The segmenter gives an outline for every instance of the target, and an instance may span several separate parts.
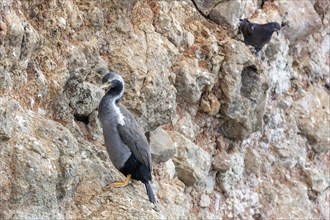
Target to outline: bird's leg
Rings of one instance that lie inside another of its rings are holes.
[[[111,183],[109,183],[106,187],[105,185],[104,189],[107,189],[115,187],[115,188],[127,186],[131,178],[131,174],[128,174],[125,180],[123,181],[119,181]]]

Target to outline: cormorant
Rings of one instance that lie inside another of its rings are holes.
[[[150,202],[156,203],[156,199],[150,184],[152,178],[151,173],[152,169],[150,152],[148,142],[143,130],[139,125],[131,113],[123,106],[119,102],[124,92],[124,80],[120,75],[114,72],[110,72],[103,77],[101,88],[106,90],[106,93],[102,99],[99,106],[99,118],[102,124],[105,143],[109,156],[113,164],[120,172],[126,176],[126,181],[110,183],[104,188],[127,186],[131,178],[143,182],[145,185]]]

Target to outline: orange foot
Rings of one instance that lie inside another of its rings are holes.
[[[129,174],[124,181],[120,181],[107,184],[103,189],[107,190],[108,189],[115,187],[116,188],[120,187],[124,187],[127,186],[131,178],[131,174]]]

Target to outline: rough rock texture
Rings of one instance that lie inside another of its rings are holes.
[[[9,101],[3,98],[0,98],[0,102],[1,106],[0,111],[0,140],[6,140],[11,138],[13,130],[14,119],[12,114],[14,110],[13,104]]]
[[[290,110],[295,117],[296,122],[299,129],[302,134],[306,136],[312,146],[314,151],[319,152],[325,152],[330,150],[330,126],[330,102],[328,93],[323,90],[316,88],[311,88],[307,91],[306,95],[296,101],[292,106]]]
[[[0,219],[330,219],[330,175],[329,129],[330,107],[330,80],[329,73],[330,21],[329,2],[325,0],[282,1],[278,0],[203,0],[181,1],[131,0],[97,1],[87,0],[73,1],[1,0],[0,8]],[[121,72],[126,84],[126,90],[121,102],[134,114],[149,138],[153,159],[153,188],[159,202],[154,205],[149,202],[143,184],[134,180],[125,188],[102,190],[107,183],[125,178],[112,166],[105,149],[97,108],[103,92],[96,90],[103,75],[110,70]],[[275,21],[284,25],[279,35],[274,35],[268,45],[262,49],[260,59],[244,44],[236,30],[240,17],[259,23]]]
[[[175,154],[177,150],[176,146],[173,142],[169,134],[161,128],[160,127],[150,132],[150,142],[149,140],[150,146],[150,150],[153,162],[157,163],[164,162],[165,162],[172,158]]]
[[[287,26],[283,28],[283,32],[289,40],[291,44],[297,43],[295,42],[309,35],[314,32],[321,27],[321,19],[316,10],[314,9],[312,1],[303,1],[299,2],[295,1],[278,1],[279,12],[284,16],[284,21]]]
[[[262,67],[257,61],[254,55],[251,54],[245,45],[240,42],[230,40],[224,47],[224,53],[229,55],[223,62],[220,72],[220,87],[223,97],[223,101],[220,110],[224,118],[223,123],[220,127],[226,137],[243,140],[248,137],[251,133],[260,129],[262,124],[262,118],[266,102],[266,95],[269,87],[268,83],[268,79]],[[238,52],[241,56],[237,56]]]
[[[228,26],[232,28],[237,28],[241,17],[245,17],[254,11],[258,5],[259,1],[255,0],[234,0],[230,1],[222,0],[194,0],[197,7],[205,17],[206,16],[211,20],[222,26]]]
[[[188,186],[192,186],[196,183],[203,181],[208,174],[210,168],[210,164],[211,160],[210,156],[208,153],[201,149],[187,138],[180,134],[176,132],[171,132],[170,135],[174,143],[177,147],[177,154],[174,156],[173,161],[175,165],[178,178],[182,181]]]

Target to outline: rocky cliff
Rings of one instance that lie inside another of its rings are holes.
[[[0,0],[0,219],[266,219],[329,219],[330,150],[329,61],[329,2],[325,0],[288,1],[284,0],[202,0],[181,1],[131,0],[81,0],[77,1],[67,0]],[[112,165],[105,150],[101,128],[97,116],[97,108],[103,93],[96,90],[104,73],[112,69],[122,74],[126,84],[126,92],[121,102],[134,114],[145,130],[149,138],[153,160],[153,187],[159,200],[155,206],[149,202],[142,184],[134,181],[128,187],[102,191],[106,183],[124,178]],[[262,50],[260,59],[255,56],[253,50],[244,44],[237,28],[240,17],[259,23],[275,21],[284,25],[279,35],[274,34],[270,43]]]

